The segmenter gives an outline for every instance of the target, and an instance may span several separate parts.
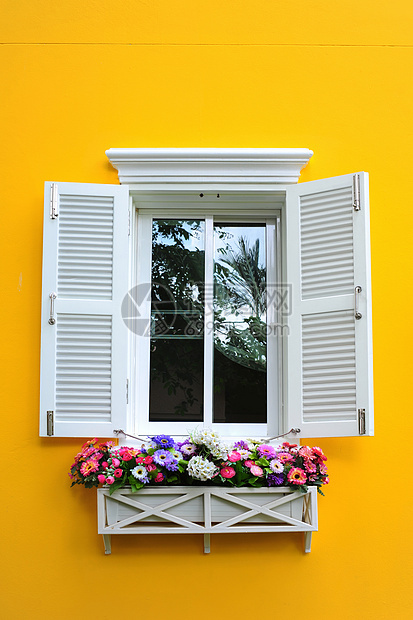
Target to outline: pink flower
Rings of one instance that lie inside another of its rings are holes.
[[[325,466],[322,462],[322,464],[320,464],[319,468],[320,474],[324,475],[327,474],[327,470],[328,472],[326,465]]]
[[[143,459],[143,462],[145,465],[150,464],[153,462],[153,458],[152,456],[148,456]]]
[[[114,477],[118,478],[122,477],[123,473],[122,469],[118,468],[116,469],[115,469],[114,473]]]
[[[322,450],[322,449],[317,446],[312,448],[313,453],[322,461],[326,461],[327,459]]]
[[[236,462],[240,460],[241,460],[241,454],[237,451],[232,451],[228,456],[228,461],[232,462]]]
[[[300,485],[304,485],[307,480],[306,472],[302,469],[297,467],[292,467],[288,473],[287,477],[288,481],[292,484]]]
[[[312,450],[309,446],[304,446],[299,449],[299,455],[303,457],[304,459],[308,459],[310,460],[315,458],[315,456]]]
[[[317,469],[316,468],[316,464],[312,461],[306,458],[304,460],[304,467],[307,472],[312,473],[316,473]]]
[[[255,476],[261,477],[263,476],[263,472],[262,468],[256,465],[252,465],[250,469],[251,473]]]
[[[328,484],[329,482],[329,477],[325,477],[323,478],[322,479],[322,483],[324,484]]]
[[[246,460],[244,463],[245,466],[249,468],[250,468],[255,465],[255,462],[251,460]]]
[[[136,458],[136,463],[138,464],[142,464],[144,463],[144,459],[143,457],[140,457]]]
[[[103,463],[101,464],[103,468],[106,468],[104,469],[108,468],[109,464],[108,466],[108,462],[104,461],[105,462],[101,462]]]
[[[103,474],[99,474],[98,477],[98,479],[99,483],[104,484],[106,480],[105,476]]]
[[[112,476],[108,476],[106,480],[106,483],[109,485],[113,484],[115,482],[115,478]]]
[[[234,468],[232,467],[225,467],[220,470],[220,472],[221,476],[227,479],[232,478],[236,473]]]
[[[164,479],[164,477],[162,473],[160,471],[160,474],[159,472],[155,478],[155,482],[159,483],[163,481]]]
[[[112,465],[113,467],[118,468],[120,464],[120,460],[116,458],[112,458]]]
[[[156,465],[151,463],[147,465],[146,464],[146,468],[148,472],[156,470]]]
[[[92,473],[97,471],[99,468],[99,462],[94,459],[89,459],[83,463],[82,464],[80,468],[80,471],[83,476],[86,477]]]
[[[279,452],[277,455],[277,460],[281,461],[283,463],[288,463],[293,461],[294,459],[293,455],[290,454],[285,452]]]

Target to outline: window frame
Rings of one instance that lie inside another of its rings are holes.
[[[189,218],[203,218],[207,221],[214,217],[218,221],[223,218],[227,221],[252,222],[261,222],[274,226],[272,242],[266,244],[266,257],[270,272],[274,273],[275,281],[280,282],[282,272],[281,227],[281,205],[279,201],[281,194],[264,196],[256,194],[247,196],[240,193],[229,193],[223,192],[217,200],[216,195],[205,195],[201,197],[192,193],[185,196],[185,209],[176,208],[177,196],[172,194],[153,195],[140,198],[136,195],[132,198],[131,235],[130,251],[133,276],[132,287],[150,279],[150,245],[149,224],[153,218],[178,219]],[[204,422],[150,422],[148,418],[149,402],[149,339],[131,332],[129,341],[130,355],[130,378],[129,382],[131,403],[129,414],[129,426],[133,435],[153,435],[164,432],[177,436],[185,436],[189,430],[204,424],[226,437],[276,436],[281,432],[282,424],[283,381],[282,360],[282,339],[279,332],[273,339],[267,375],[268,380],[267,391],[267,422],[263,424],[244,424],[214,423],[212,419],[213,411],[213,395],[211,390],[207,391],[208,379],[212,379],[207,373],[204,383]],[[275,309],[268,307],[267,323],[281,325],[281,317]],[[211,353],[206,345],[204,358],[206,366],[212,364]],[[143,311],[147,320],[150,315],[150,307],[147,303]],[[143,217],[146,226],[145,230],[141,231]],[[268,241],[271,234],[267,228],[266,237]],[[274,383],[270,382],[270,374],[275,378]],[[157,207],[150,206],[152,200]],[[205,414],[209,410],[211,419]]]

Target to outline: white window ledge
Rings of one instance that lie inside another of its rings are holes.
[[[111,148],[105,152],[110,162],[118,171],[120,184],[128,184],[134,191],[171,191],[212,190],[251,191],[276,189],[280,185],[297,183],[301,172],[313,154],[311,150],[303,148]]]

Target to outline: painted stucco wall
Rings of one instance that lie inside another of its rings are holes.
[[[3,500],[0,512],[2,617],[13,620],[86,617],[108,619],[114,616],[206,618],[303,616],[309,619],[406,619],[412,617],[412,469],[409,445],[413,422],[411,401],[412,215],[411,197],[413,10],[410,0],[275,1],[271,0],[173,0],[68,0],[64,3],[46,0],[1,0],[0,40],[1,170],[1,381],[3,442],[0,472]],[[202,555],[202,539],[195,536],[116,537],[111,556],[105,556],[96,529],[95,490],[71,489],[67,471],[81,441],[38,438],[38,423],[43,185],[45,180],[117,183],[117,176],[105,157],[106,148],[139,146],[308,147],[316,153],[302,175],[303,181],[364,170],[370,172],[376,432],[375,438],[315,440],[328,453],[331,484],[319,502],[319,532],[314,534],[312,554],[303,555],[301,534],[213,536],[211,556]]]

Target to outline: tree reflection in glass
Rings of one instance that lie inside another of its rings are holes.
[[[266,299],[266,277],[265,224],[243,224],[221,223],[214,226],[214,414],[214,422],[247,423],[265,423],[267,418],[267,372]]]
[[[151,323],[150,388],[150,405],[149,420],[154,421],[203,421],[204,346],[204,286],[205,268],[204,235],[204,220],[173,220],[155,219],[153,223],[152,236],[152,290]]]

